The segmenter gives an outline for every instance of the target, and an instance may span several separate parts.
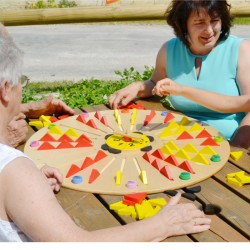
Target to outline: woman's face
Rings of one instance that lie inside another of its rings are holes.
[[[187,22],[188,38],[188,39],[190,43],[190,49],[192,53],[199,55],[204,55],[210,52],[217,44],[218,40],[220,36],[221,28],[221,18],[218,16],[210,17],[208,14],[205,10],[201,10],[197,13],[198,12],[192,12],[189,17]]]

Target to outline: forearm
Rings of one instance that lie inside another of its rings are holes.
[[[190,86],[182,86],[181,90],[180,95],[197,103],[203,106],[216,111],[223,113],[249,112],[250,108],[250,96],[246,95],[238,96],[228,96],[212,92],[189,87]]]

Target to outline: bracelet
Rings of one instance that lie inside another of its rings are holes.
[[[150,80],[155,86],[156,84],[156,82],[151,79]]]

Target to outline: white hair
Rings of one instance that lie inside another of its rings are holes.
[[[8,82],[13,85],[17,85],[19,83],[22,73],[23,56],[23,52],[18,48],[4,26],[0,23],[0,85],[5,82]]]

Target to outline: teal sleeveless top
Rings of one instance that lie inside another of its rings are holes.
[[[186,45],[178,38],[174,38],[169,41],[166,48],[167,54],[167,77],[180,84],[214,92],[230,96],[239,96],[240,92],[237,83],[236,77],[237,73],[238,57],[240,44],[243,39],[230,35],[226,40],[222,41],[208,54],[203,56],[199,56],[192,54]],[[246,113],[230,113],[224,114],[206,108],[181,96],[174,96],[170,95],[170,100],[173,107],[188,116],[199,120],[212,126],[222,133],[229,141],[230,139],[239,125]],[[195,62],[196,57],[202,57],[202,63],[199,78],[196,77]]]

